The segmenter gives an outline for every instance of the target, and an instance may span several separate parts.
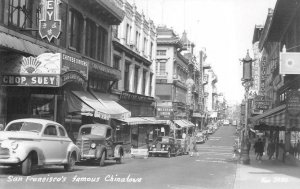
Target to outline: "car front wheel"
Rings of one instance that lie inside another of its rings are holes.
[[[22,176],[23,175],[30,175],[32,171],[32,158],[31,154],[29,154],[26,159],[22,162],[21,167]]]
[[[64,165],[64,166],[65,171],[69,171],[67,172],[73,171],[75,165],[76,159],[74,154],[71,154],[68,159],[68,164]]]

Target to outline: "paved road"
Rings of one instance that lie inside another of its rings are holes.
[[[122,164],[117,165],[113,162],[108,162],[105,167],[101,167],[90,165],[79,165],[74,172],[63,172],[62,168],[49,168],[37,171],[33,176],[25,177],[18,175],[15,170],[5,169],[0,173],[0,188],[19,188],[26,189],[41,188],[45,189],[50,188],[80,188],[84,187],[95,188],[152,188],[190,189],[213,188],[231,189],[234,185],[236,170],[236,162],[232,160],[232,147],[234,139],[233,134],[235,127],[221,127],[217,132],[212,135],[206,143],[197,145],[199,156],[195,156],[191,157],[187,155],[175,157],[169,159],[164,157],[153,157],[146,159],[125,159]],[[122,180],[126,182],[118,182]]]

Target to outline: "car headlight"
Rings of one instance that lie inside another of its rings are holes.
[[[165,145],[162,145],[162,148],[165,148]]]
[[[97,147],[96,146],[96,143],[92,143],[90,147],[93,148]]]
[[[155,148],[155,145],[152,145],[153,148]]]
[[[16,142],[12,142],[11,144],[11,148],[14,150],[16,150],[18,147],[18,143]]]

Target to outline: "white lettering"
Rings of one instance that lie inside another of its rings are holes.
[[[54,83],[54,79],[56,78],[53,77],[48,78],[50,79],[50,84],[53,85]]]
[[[32,84],[36,84],[36,77],[32,77]]]
[[[49,18],[49,20],[52,20],[53,11],[47,11],[47,14]]]
[[[53,4],[54,3],[53,0],[49,1],[51,0],[48,0],[47,3],[47,9],[54,9]]]
[[[48,85],[48,79],[50,78],[46,77],[44,79],[44,84],[47,85]]]

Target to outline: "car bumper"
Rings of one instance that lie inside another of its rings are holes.
[[[0,164],[4,165],[7,164],[17,164],[21,162],[22,161],[18,158],[16,157],[13,157],[9,158],[4,158],[6,159],[0,158]]]

